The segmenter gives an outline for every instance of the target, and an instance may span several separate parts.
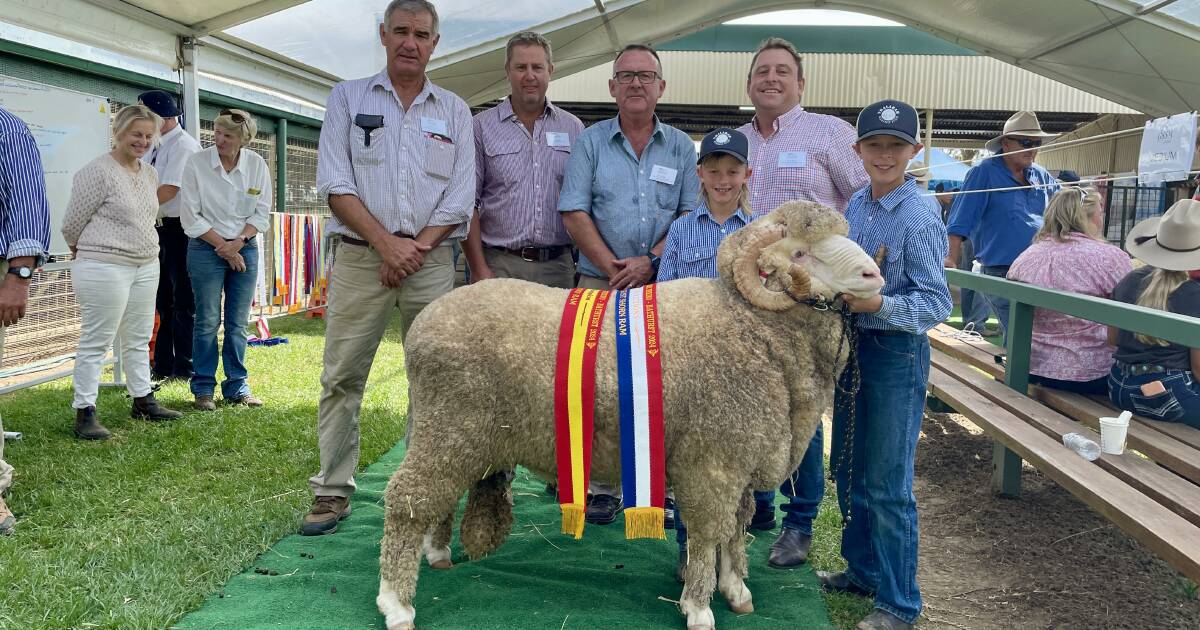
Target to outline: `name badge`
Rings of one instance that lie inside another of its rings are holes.
[[[777,167],[782,168],[802,168],[806,166],[807,160],[807,154],[803,151],[787,151],[779,153]]]
[[[675,182],[678,170],[655,164],[653,167],[650,177],[651,180],[669,185],[673,185]]]
[[[421,117],[421,131],[428,133],[437,134],[443,136],[449,136],[447,124],[445,120],[427,117]]]
[[[546,132],[546,142],[548,147],[566,147],[570,146],[569,134],[564,132]]]

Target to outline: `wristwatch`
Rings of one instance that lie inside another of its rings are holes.
[[[651,252],[647,254],[653,269],[657,272],[659,268],[660,262],[660,257]]]
[[[22,279],[31,279],[33,275],[33,268],[28,266],[18,266],[16,267],[9,267],[7,273],[15,275]]]

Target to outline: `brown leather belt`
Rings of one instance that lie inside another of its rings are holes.
[[[487,248],[505,252],[519,257],[528,262],[544,262],[555,259],[559,257],[569,250],[569,246],[564,245],[556,246],[539,247],[535,246],[528,246],[520,248],[507,248],[492,246],[487,246]]]
[[[368,241],[343,235],[341,238],[342,243],[363,247],[372,247]],[[394,232],[393,235],[404,238],[413,239],[413,236],[400,232]]]

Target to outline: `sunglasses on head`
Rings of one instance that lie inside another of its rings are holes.
[[[247,119],[244,115],[233,110],[229,109],[225,109],[220,112],[219,116],[229,116],[234,123],[240,125],[245,123]]]
[[[1025,149],[1037,148],[1042,146],[1043,142],[1041,139],[1021,138],[1011,138],[1008,139]]]

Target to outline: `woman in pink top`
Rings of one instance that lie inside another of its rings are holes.
[[[1099,235],[1103,225],[1102,198],[1094,188],[1066,187],[1052,198],[1044,214],[1044,225],[1035,236],[1031,245],[1013,263],[1007,275],[1008,279],[1047,288],[1109,298],[1114,287],[1132,268],[1129,257],[1120,249],[1104,241]],[[1106,380],[1112,364],[1112,347],[1107,344],[1106,326],[1038,307],[1034,316],[1032,350],[1030,364],[1030,381],[1050,387],[1089,394],[1107,394]]]

